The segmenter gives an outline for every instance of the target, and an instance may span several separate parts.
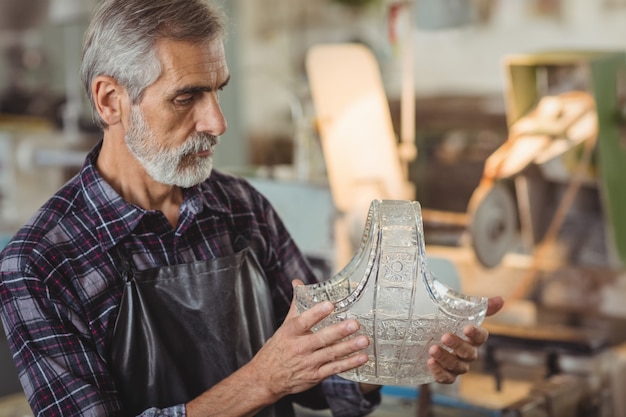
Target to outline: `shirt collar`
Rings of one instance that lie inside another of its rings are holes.
[[[103,143],[101,140],[89,153],[79,175],[83,192],[86,197],[88,209],[96,224],[96,230],[102,249],[107,250],[114,246],[121,240],[130,234],[144,216],[145,210],[127,202],[105,181],[96,168],[95,164]]]
[[[96,229],[102,250],[108,250],[131,233],[140,222],[146,214],[146,210],[124,200],[104,179],[97,170],[95,165],[102,146],[101,140],[89,153],[79,175],[90,213],[97,225]],[[212,212],[229,213],[230,209],[216,195],[217,183],[212,175],[208,180],[194,187],[183,189],[183,202],[181,208],[181,214],[188,211],[194,216],[202,212],[205,208]]]
[[[195,206],[195,211],[200,212],[203,208],[209,210],[210,212],[226,214],[231,213],[231,209],[225,204],[224,199],[220,199],[219,196],[221,194],[220,184],[218,179],[221,174],[214,169],[211,175],[208,179],[197,186],[184,190],[184,201],[191,201]]]

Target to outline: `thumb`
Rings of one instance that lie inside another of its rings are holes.
[[[504,302],[503,298],[500,296],[495,296],[497,297],[492,297],[488,299],[488,306],[486,314],[486,316],[490,316],[495,314],[503,308]]]
[[[294,279],[292,282],[293,293],[292,300],[290,307],[290,308],[285,319],[286,319],[299,316],[298,315],[298,314],[295,301],[295,291],[296,287],[304,285],[302,281],[298,279]]]

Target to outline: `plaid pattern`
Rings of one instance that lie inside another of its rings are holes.
[[[144,210],[125,201],[102,179],[94,165],[100,149],[99,144],[89,155],[81,172],[54,195],[14,237],[0,255],[0,299],[4,326],[23,387],[36,416],[113,416],[124,415],[107,363],[111,335],[124,285],[121,256],[131,255],[136,266],[142,269],[187,263],[230,255],[236,251],[232,245],[241,230],[263,268],[271,284],[274,307],[279,317],[284,317],[289,307],[292,293],[291,280],[297,277],[308,283],[316,279],[279,218],[266,199],[244,180],[215,171],[208,180],[194,188],[184,190],[184,199],[180,212],[179,224],[175,231],[161,212]],[[336,416],[359,416],[371,411],[372,403],[363,397],[354,383],[333,376],[323,383],[323,389]],[[145,410],[144,416],[185,416],[184,404],[169,408]]]

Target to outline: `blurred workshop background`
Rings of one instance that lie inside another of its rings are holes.
[[[427,250],[436,274],[454,283],[465,295],[504,296],[506,309],[484,323],[492,335],[471,372],[452,385],[392,386],[383,388],[383,404],[372,416],[449,416],[626,417],[626,176],[626,0],[218,0],[230,18],[226,49],[232,80],[221,99],[229,127],[215,154],[215,167],[247,178],[272,201],[321,279],[327,279],[347,263],[362,232],[367,209],[372,198],[418,200],[421,204]],[[96,0],[0,0],[0,249],[37,208],[80,168],[87,151],[100,139],[78,77],[82,36]],[[30,416],[3,334],[0,340],[0,417]],[[300,408],[301,416],[329,415]]]

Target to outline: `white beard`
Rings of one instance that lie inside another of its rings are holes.
[[[197,153],[213,149],[219,142],[219,137],[199,132],[192,135],[178,148],[170,149],[160,148],[158,139],[145,120],[141,111],[138,106],[131,106],[130,126],[125,136],[125,141],[129,149],[155,181],[165,184],[178,186],[184,188],[189,188],[202,182],[210,176],[213,166],[213,155],[201,157],[196,156]]]

